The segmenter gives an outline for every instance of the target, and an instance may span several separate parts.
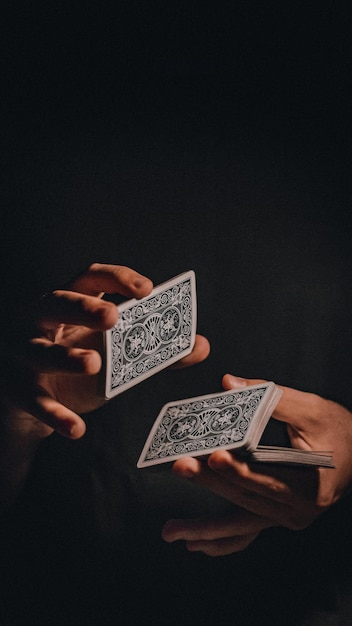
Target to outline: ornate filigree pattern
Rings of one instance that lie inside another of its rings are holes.
[[[112,365],[111,372],[111,389],[115,389],[140,376],[145,373],[150,373],[164,362],[176,357],[191,345],[192,337],[192,303],[191,280],[187,279],[145,301],[138,303],[122,312],[116,325],[110,332]]]
[[[248,430],[249,426],[266,391],[266,387],[261,387],[254,390],[247,389],[234,392],[228,395],[215,396],[168,407],[152,439],[145,457],[145,461],[189,454],[196,451],[203,451],[205,455],[209,449],[243,441]]]

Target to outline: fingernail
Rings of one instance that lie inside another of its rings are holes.
[[[68,427],[66,436],[71,439],[76,439],[81,438],[85,431],[85,427],[84,424],[80,423],[71,423]]]
[[[189,552],[197,552],[202,550],[196,542],[192,542],[188,541],[190,542],[186,542],[186,547]]]
[[[147,295],[150,293],[153,288],[153,284],[151,280],[142,276],[141,277],[135,278],[133,282],[133,284],[134,288],[139,290],[140,291],[141,291]]]
[[[193,479],[195,476],[195,472],[194,472],[191,470],[187,469],[183,471],[182,476],[183,478],[188,479]]]
[[[139,277],[135,279],[133,283],[135,288],[139,289],[142,287],[149,285],[151,281],[147,278],[141,277]]]
[[[179,540],[184,538],[184,534],[180,528],[180,524],[182,525],[182,520],[174,519],[169,519],[164,525],[162,529],[162,537],[165,542],[171,543]]]
[[[184,479],[193,479],[195,476],[195,472],[188,468],[183,468],[180,470],[177,466],[172,468],[172,472],[177,475]]]
[[[230,383],[232,388],[242,388],[246,386],[246,379],[229,374],[228,375],[229,381]]]

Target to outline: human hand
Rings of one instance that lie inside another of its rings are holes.
[[[286,466],[247,463],[228,451],[219,450],[210,455],[206,462],[193,458],[182,458],[175,462],[173,469],[175,474],[194,481],[233,503],[235,507],[233,513],[221,519],[171,520],[163,527],[163,537],[167,542],[184,539],[189,550],[201,551],[213,557],[245,549],[264,528],[280,525],[295,530],[306,528],[321,514],[347,493],[352,483],[352,462],[350,453],[352,442],[352,414],[339,404],[312,394],[281,386],[283,394],[273,414],[273,418],[287,423],[287,430],[293,447],[310,450],[333,450],[335,469]],[[223,379],[223,389],[234,389],[263,382],[259,380],[247,380],[225,375]]]
[[[106,402],[99,390],[99,373],[102,365],[103,331],[112,327],[116,322],[118,315],[117,307],[112,303],[102,299],[103,294],[120,294],[130,298],[140,298],[149,294],[153,287],[152,281],[127,267],[94,263],[73,281],[66,290],[55,290],[35,304],[34,310],[26,312],[28,323],[22,325],[14,335],[6,338],[3,345],[0,382],[1,402],[1,423],[3,428],[23,434],[27,432],[37,438],[45,437],[55,431],[67,437],[77,439],[85,433],[85,423],[79,414],[94,410]],[[205,337],[197,336],[193,352],[179,363],[180,367],[191,365],[206,358],[209,351],[209,345]]]

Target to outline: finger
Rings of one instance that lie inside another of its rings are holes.
[[[85,433],[86,427],[85,423],[79,415],[67,407],[61,404],[46,391],[38,382],[36,375],[32,368],[28,370],[24,364],[19,368],[12,369],[12,364],[9,362],[9,368],[8,375],[0,379],[0,387],[2,394],[2,398],[6,405],[11,411],[18,410],[35,418],[44,424],[66,437],[73,439],[79,438]]]
[[[191,479],[196,483],[231,502],[249,511],[258,515],[265,515],[262,508],[263,504],[263,497],[258,495],[254,498],[254,494],[249,492],[243,487],[237,484],[235,479],[229,481],[219,473],[212,470],[206,463],[191,457],[183,457],[174,463],[172,469],[173,473],[184,478]],[[278,504],[269,500],[271,507],[277,508]],[[267,505],[267,499],[264,499],[264,503]]]
[[[237,376],[230,374],[225,374],[222,379],[222,384],[225,390],[236,389],[240,389],[252,385],[264,383],[269,382],[263,379],[247,379]]]
[[[284,467],[268,466],[264,464],[254,464],[250,465],[244,461],[233,456],[228,450],[218,450],[209,456],[207,465],[227,482],[250,492],[254,495],[259,495],[284,504],[291,504],[298,500],[316,501],[319,479],[317,468],[299,467]]]
[[[272,526],[272,522],[260,516],[255,515],[238,508],[235,512],[221,518],[178,519],[172,519],[167,521],[164,525],[162,531],[162,538],[169,543],[179,540],[194,541],[206,540],[205,541],[232,537],[235,536],[245,536],[249,534],[255,534],[268,527]]]
[[[284,486],[288,491],[284,491],[280,482],[276,484],[273,479],[271,485],[272,489],[267,496],[260,493],[262,489],[260,481],[258,487],[255,482],[251,485],[243,486],[235,473],[230,479],[211,469],[205,464],[193,458],[184,457],[173,464],[173,471],[184,478],[190,478],[200,485],[240,507],[250,512],[267,519],[276,524],[298,529],[305,527],[323,511],[317,507],[313,496],[307,500],[298,490],[296,495],[293,491],[292,498],[288,497],[290,486]],[[281,494],[285,492],[285,498]]]
[[[48,329],[56,327],[61,324],[80,325],[97,330],[106,330],[114,326],[117,320],[118,312],[116,305],[93,296],[83,295],[77,292],[57,290],[50,294],[44,299],[40,310],[37,316],[37,322],[39,326]]]
[[[86,426],[81,417],[57,401],[48,394],[40,386],[32,387],[31,385],[30,389],[23,389],[18,393],[14,403],[19,409],[32,416],[48,426],[60,434],[71,439],[77,439],[83,436],[86,430]]]
[[[204,336],[200,335],[196,335],[195,342],[193,349],[191,353],[185,357],[181,359],[176,363],[169,368],[172,369],[182,369],[193,365],[203,361],[208,357],[210,350],[210,345],[208,341]]]
[[[213,473],[209,468],[206,463],[194,457],[182,457],[175,461],[172,466],[172,472],[177,475],[183,478],[189,478],[193,479],[199,476],[203,472],[209,475]]]
[[[44,339],[34,339],[26,349],[26,353],[25,357],[28,365],[39,371],[48,373],[53,372],[58,372],[73,373],[91,375],[97,374],[101,368],[102,362],[100,354],[94,350],[66,347],[62,345],[54,343]]]
[[[28,407],[30,413],[62,435],[71,439],[78,439],[84,435],[86,428],[85,422],[83,421],[81,417],[46,394],[42,394],[37,396],[32,405]]]
[[[263,498],[257,494],[254,499],[254,493],[250,493],[241,485],[236,482],[236,475],[230,480],[219,472],[214,471],[205,463],[190,457],[184,457],[175,462],[171,471],[179,476],[189,479],[233,503],[246,509],[256,514],[261,515],[262,511],[261,507]]]
[[[301,432],[308,428],[310,432],[321,420],[322,415],[327,412],[327,401],[315,394],[277,385],[283,392],[283,393],[272,415],[275,419],[285,422],[296,429]],[[246,379],[227,374],[222,379],[223,388],[227,390],[236,389],[268,382],[262,379]],[[302,439],[300,448],[312,449],[308,443],[306,446]]]
[[[117,293],[129,297],[141,298],[149,294],[153,288],[153,284],[150,279],[130,268],[120,265],[93,263],[81,274],[70,283],[70,288],[85,294],[95,296],[101,295],[102,293],[113,294]]]
[[[206,463],[190,457],[184,457],[176,461],[173,466],[173,472],[178,475],[190,479],[241,506],[245,503],[254,502],[256,497],[262,496],[266,501],[278,504],[291,505],[297,501],[315,501],[318,488],[318,474],[316,468],[276,468],[272,466],[268,467],[257,464],[254,470],[245,462],[234,457],[229,451],[219,450],[210,455]],[[252,511],[258,514],[262,513],[261,509]]]
[[[208,556],[213,557],[225,556],[245,550],[258,536],[259,532],[247,535],[231,537],[223,539],[219,539],[210,541],[187,541],[186,544],[187,549],[191,552],[201,552]]]
[[[272,525],[270,521],[260,517],[252,515],[242,510],[238,509],[237,513],[220,518],[187,519],[189,520],[175,519],[167,521],[162,530],[162,538],[169,543],[180,540],[186,541],[186,546],[189,551],[200,551],[210,556],[220,556],[243,550],[256,538],[262,529],[267,528]]]

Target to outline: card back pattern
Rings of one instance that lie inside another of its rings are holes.
[[[194,276],[192,271],[182,279],[176,282],[172,280],[169,286],[139,301],[134,300],[132,304],[120,312],[117,324],[110,330],[108,339],[110,350],[110,376],[108,393],[109,397],[149,376],[177,360],[191,351],[194,342],[196,305],[194,294]]]
[[[152,432],[140,460],[141,464],[164,462],[170,459],[186,455],[195,456],[201,454],[207,454],[219,448],[241,447],[241,444],[245,444],[246,437],[258,408],[268,389],[267,385],[253,389],[245,389],[229,393],[213,394],[183,403],[171,403],[165,407],[165,411],[157,425],[156,431]]]

